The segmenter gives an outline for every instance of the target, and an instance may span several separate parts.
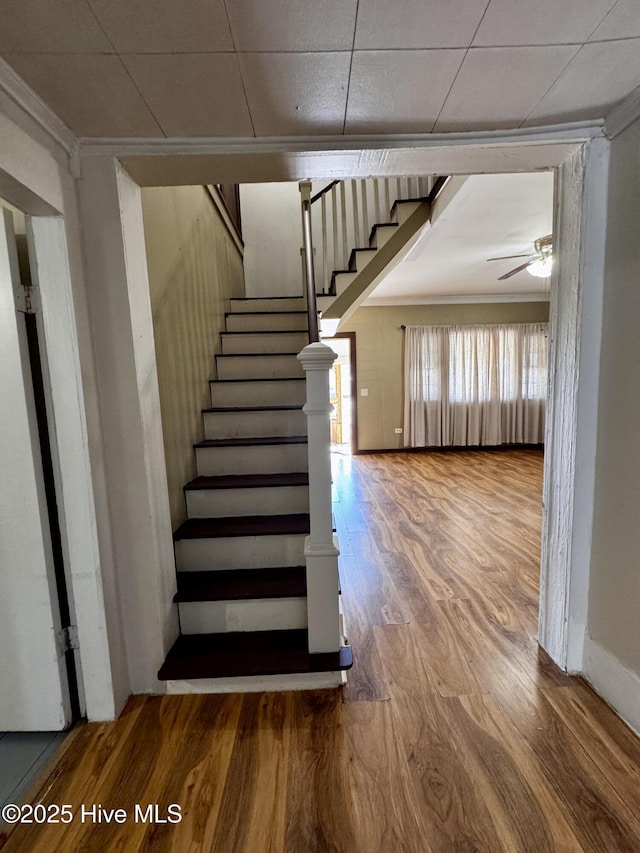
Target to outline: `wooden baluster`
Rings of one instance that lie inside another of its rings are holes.
[[[368,246],[369,220],[367,190],[367,183],[366,179],[361,181],[362,211],[362,222],[363,226],[362,241],[362,246],[364,247]]]
[[[346,269],[348,256],[347,220],[346,205],[346,182],[344,181],[340,184],[341,208],[342,243],[342,269]]]
[[[339,268],[338,240],[338,218],[336,204],[337,206],[337,195],[335,185],[331,191],[332,228],[333,254],[333,268],[334,270]]]
[[[322,243],[322,275],[321,279],[322,283],[322,293],[328,293],[328,280],[329,276],[327,258],[327,217],[326,194],[323,194],[321,200],[321,215],[322,233],[321,237]]]
[[[360,246],[360,233],[359,210],[357,191],[357,181],[352,179],[351,183],[353,212],[354,232],[354,241],[353,245],[355,249]]]

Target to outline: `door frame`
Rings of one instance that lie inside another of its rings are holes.
[[[320,140],[312,143],[298,140],[254,141],[250,144],[218,141],[115,143],[97,141],[83,150],[84,158],[115,156],[139,186],[166,186],[229,179],[240,182],[342,178],[420,174],[466,174],[550,170],[555,173],[556,227],[559,263],[552,274],[550,317],[551,363],[544,471],[544,508],[540,583],[539,642],[558,666],[571,673],[582,672],[586,624],[595,480],[595,459],[606,215],[609,142],[600,125],[517,132],[404,138],[387,137]],[[583,330],[590,345],[581,348]],[[261,153],[260,167],[256,168],[256,153]],[[162,468],[164,460],[156,459],[154,464]]]
[[[336,332],[328,338],[322,340],[331,340],[331,338],[349,339],[351,377],[350,384],[351,418],[351,431],[350,442],[352,455],[358,455],[358,424],[357,401],[357,365],[356,342],[356,333],[352,331],[347,332]]]
[[[0,122],[10,143],[0,154],[0,196],[26,215],[33,294],[38,304],[38,327],[53,466],[69,605],[77,639],[75,658],[81,712],[93,720],[113,719],[119,711],[124,697],[115,685],[113,643],[107,622],[107,605],[113,601],[98,535],[99,524],[95,501],[96,447],[93,460],[88,436],[86,402],[97,389],[84,386],[82,360],[86,378],[91,376],[90,339],[80,333],[83,325],[82,268],[79,230],[76,217],[74,181],[70,173],[57,162],[53,154],[37,146],[26,133],[0,114]]]

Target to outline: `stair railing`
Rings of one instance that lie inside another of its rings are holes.
[[[319,286],[318,293],[329,294],[333,270],[347,270],[351,249],[368,247],[371,228],[376,224],[386,224],[390,222],[390,210],[397,199],[427,198],[430,194],[435,180],[433,176],[416,177],[352,179],[344,181],[332,181],[327,184],[315,181],[309,192],[317,191],[309,197],[310,206],[315,208],[319,215],[313,217],[312,228],[313,243],[318,247],[315,263],[315,273]]]
[[[311,212],[311,182],[306,181],[299,184],[301,196],[305,274],[309,338],[311,344],[319,341],[319,333],[316,294],[316,288],[313,247]]]

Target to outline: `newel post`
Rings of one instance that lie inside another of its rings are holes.
[[[330,400],[329,372],[337,354],[322,342],[308,344],[297,356],[306,374],[307,404],[302,408],[307,416],[308,438],[310,523],[310,533],[305,542],[309,647],[310,654],[339,651],[342,641],[340,630],[338,564],[339,549],[337,536],[333,535],[331,489],[330,435],[330,414],[333,409]]]

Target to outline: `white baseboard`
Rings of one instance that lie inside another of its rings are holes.
[[[245,677],[238,677],[167,681],[166,694],[242,693],[311,690],[342,687],[347,681],[346,674],[342,671],[331,671],[327,672]]]
[[[590,638],[586,636],[584,650],[583,677],[589,682],[600,696],[612,707],[634,732],[640,736],[640,675],[629,670],[613,655],[601,647]]]

